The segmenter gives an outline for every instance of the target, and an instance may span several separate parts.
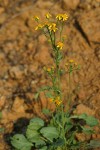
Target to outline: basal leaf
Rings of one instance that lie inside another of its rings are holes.
[[[37,130],[44,126],[44,121],[40,118],[35,118],[31,119],[29,124],[28,127],[29,128],[33,130]]]
[[[46,144],[44,140],[40,139],[38,139],[37,141],[36,139],[35,145],[36,147],[41,146],[45,146]]]
[[[40,130],[40,131],[42,135],[46,138],[51,141],[53,141],[53,139],[57,139],[59,135],[59,134],[56,128],[54,127],[45,127]]]
[[[89,148],[100,148],[100,140],[91,140],[89,144],[88,145]]]
[[[51,144],[55,147],[63,146],[65,143],[64,139],[59,138],[59,139],[56,140],[56,142],[54,142]]]
[[[11,143],[13,146],[14,147],[18,150],[31,150],[31,147],[34,145],[26,139],[24,135],[20,134],[18,134],[14,135],[11,139]]]
[[[45,108],[43,108],[42,112],[46,115],[50,115],[51,113],[49,109]]]
[[[92,116],[88,116],[86,120],[87,125],[91,126],[91,127],[95,126],[99,124],[98,120],[94,117]]]
[[[48,150],[46,145],[45,147],[44,145],[44,147],[38,149],[41,150]]]
[[[51,98],[53,98],[52,94],[49,92],[47,92],[46,95],[46,97]]]
[[[34,142],[35,142],[40,139],[40,135],[38,131],[37,130],[33,130],[29,128],[31,127],[28,127],[26,132],[26,136],[29,141]]]
[[[92,128],[89,127],[85,128],[87,127],[82,127],[84,133],[89,134],[93,134],[94,132]]]

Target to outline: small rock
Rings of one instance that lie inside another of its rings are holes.
[[[77,132],[76,137],[78,140],[83,142],[87,140],[90,140],[91,136],[92,135],[87,135],[84,133],[78,133]]]
[[[19,65],[20,66],[13,66],[9,71],[9,75],[10,73],[11,78],[20,79],[24,78],[22,77],[25,76],[25,71],[24,67]]]
[[[78,19],[79,24],[81,27],[83,31],[87,37],[88,41],[90,42],[94,42],[99,43],[100,41],[100,22],[99,24],[100,20],[100,14],[99,16],[100,12],[100,10],[98,7],[97,9],[88,11],[88,13],[86,12],[80,15],[80,17]]]
[[[4,12],[4,8],[2,7],[0,7],[0,15]]]
[[[84,90],[81,89],[79,93],[78,94],[79,99],[84,100],[86,98],[86,94]]]
[[[88,115],[94,115],[95,113],[96,112],[83,104],[79,104],[74,112],[74,113],[79,115],[85,113]]]
[[[12,109],[14,112],[21,113],[25,113],[24,100],[18,97],[17,96],[13,104]]]
[[[0,24],[3,24],[5,22],[6,18],[6,14],[2,14],[4,15],[1,15],[0,20]]]
[[[67,9],[72,9],[73,10],[74,8],[75,10],[78,5],[80,1],[81,0],[70,0],[72,1],[67,0],[63,0],[62,3],[62,8],[66,10]]]
[[[51,59],[49,51],[47,46],[41,45],[39,48],[39,50],[37,54],[36,53],[35,58],[38,62],[39,60],[39,63],[46,64],[51,62]]]
[[[39,38],[39,43],[44,44],[47,40],[45,36],[44,35],[40,35]]]

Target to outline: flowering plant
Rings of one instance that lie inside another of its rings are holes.
[[[63,93],[61,89],[61,76],[63,72],[61,68],[60,64],[63,58],[63,55],[62,50],[64,46],[64,37],[62,34],[63,29],[64,25],[68,18],[68,14],[58,14],[55,18],[56,22],[52,19],[52,15],[48,12],[45,16],[46,18],[46,22],[41,24],[39,16],[35,16],[35,21],[36,21],[38,25],[36,26],[35,30],[41,30],[47,38],[51,45],[54,63],[54,65],[50,67],[44,67],[44,71],[48,74],[52,83],[52,85],[41,88],[35,96],[36,98],[38,97],[40,92],[45,90],[48,91],[46,95],[49,99],[50,103],[53,103],[55,106],[55,111],[53,112],[46,108],[43,111],[46,115],[50,117],[49,121],[47,122],[40,118],[35,118],[31,119],[29,124],[27,128],[25,136],[21,134],[17,134],[12,137],[11,144],[18,150],[32,150],[30,149],[34,148],[37,150],[75,150],[84,149],[82,150],[88,149],[92,147],[96,147],[100,146],[100,142],[98,145],[98,141],[91,140],[90,142],[85,141],[81,141],[77,139],[76,135],[80,133],[89,134],[95,133],[93,127],[97,125],[98,125],[98,121],[95,117],[91,116],[89,116],[85,113],[80,115],[74,115],[72,111],[70,111],[71,109],[71,101],[70,84],[71,76],[74,71],[79,70],[79,66],[77,64],[74,60],[70,60],[65,64],[67,73],[68,73],[69,79],[69,95],[67,101],[67,107],[65,111],[65,105],[64,107],[63,97]]]

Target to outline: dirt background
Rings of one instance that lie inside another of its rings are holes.
[[[100,0],[0,0],[0,111],[2,111],[2,118],[0,121],[0,127],[4,127],[4,132],[0,134],[0,150],[10,150],[12,149],[9,143],[9,136],[15,133],[20,133],[25,132],[26,125],[28,124],[30,118],[35,116],[39,116],[43,118],[46,118],[41,111],[43,107],[53,108],[45,97],[45,93],[41,93],[39,98],[40,102],[36,102],[34,98],[34,94],[37,90],[37,89],[46,84],[47,84],[48,80],[47,76],[44,73],[43,69],[42,69],[44,65],[49,66],[53,64],[52,55],[51,56],[50,46],[43,35],[39,32],[35,32],[34,29],[36,25],[32,19],[33,15],[37,15],[44,20],[45,13],[49,12],[55,15],[58,13],[69,12],[69,19],[65,25],[64,33],[67,37],[64,48],[64,56],[63,65],[69,57],[70,58],[73,59],[81,65],[81,69],[73,75],[72,84],[73,100],[73,104],[76,108],[75,112],[79,114],[85,112],[91,115],[93,115],[100,119]],[[67,75],[62,75],[62,87],[64,94],[64,100],[66,104],[68,90],[67,81]],[[96,128],[98,134],[93,135],[89,138],[100,138],[100,132],[99,128]]]

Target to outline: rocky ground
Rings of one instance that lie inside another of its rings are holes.
[[[38,88],[46,84],[47,84],[47,78],[44,74],[43,69],[42,69],[44,65],[49,66],[53,63],[52,56],[51,57],[50,47],[47,42],[45,37],[38,32],[34,31],[35,25],[36,25],[32,19],[33,15],[38,15],[44,20],[45,13],[49,12],[53,15],[58,13],[69,12],[69,19],[65,26],[64,33],[67,37],[64,49],[64,63],[67,58],[72,58],[81,65],[81,69],[73,75],[72,85],[73,99],[73,104],[76,105],[76,113],[81,113],[86,112],[89,114],[94,115],[100,120],[100,0],[0,0],[0,111],[2,111],[2,118],[0,122],[0,127],[4,127],[4,132],[0,136],[0,150],[10,150],[12,149],[9,144],[9,136],[13,133],[18,132],[16,133],[24,132],[25,128],[29,121],[29,119],[35,116],[39,116],[43,118],[46,118],[41,111],[44,106],[50,108],[49,103],[45,96],[42,92],[39,98],[40,102],[36,102],[34,98],[34,94]],[[67,78],[64,74],[62,77],[62,88],[64,92],[64,97],[66,98],[68,86],[66,88]],[[96,128],[97,133],[90,138],[100,138],[100,130]]]

